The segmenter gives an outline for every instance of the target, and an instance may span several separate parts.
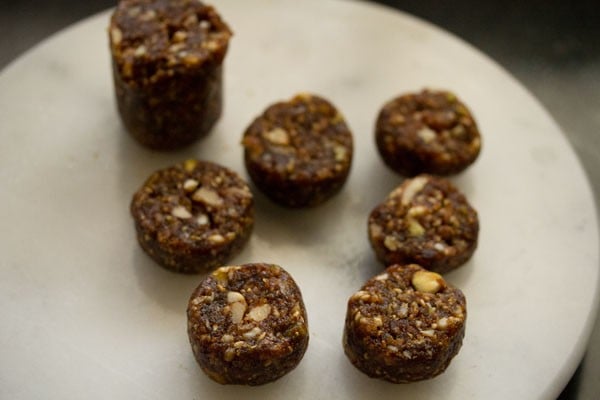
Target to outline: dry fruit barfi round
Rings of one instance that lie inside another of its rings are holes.
[[[254,220],[253,196],[248,186],[235,172],[216,164],[204,161],[188,160],[175,166],[154,172],[133,196],[130,208],[135,224],[138,240],[142,248],[156,261],[165,268],[181,273],[198,273],[220,266],[239,252],[249,238],[252,231]]]
[[[430,270],[443,273],[456,268],[465,263],[473,254],[477,246],[479,224],[477,212],[472,208],[463,194],[444,178],[427,175],[420,175],[414,178],[405,180],[401,185],[390,193],[384,201],[373,209],[368,220],[368,231],[369,239],[378,259],[386,265],[396,264],[417,263]]]
[[[426,270],[415,264],[405,266],[397,265],[391,266],[383,273],[371,279],[357,292],[349,298],[343,340],[344,350],[351,362],[361,371],[371,377],[383,379],[395,383],[405,383],[433,378],[445,371],[453,357],[459,352],[465,332],[465,325],[467,312],[465,298],[462,292],[444,281],[440,275]]]
[[[424,90],[418,93],[405,94],[390,101],[384,105],[377,118],[375,135],[378,149],[385,163],[398,173],[407,176],[414,176],[421,173],[428,173],[438,175],[449,175],[461,172],[474,162],[480,153],[481,143],[480,133],[472,114],[462,102],[451,92]]]
[[[196,0],[120,0],[111,18],[109,33],[115,91],[118,110],[128,132],[142,144],[154,149],[164,150],[182,147],[207,134],[222,113],[222,66],[232,32],[214,8]]]
[[[205,278],[191,296],[187,309],[189,338],[195,358],[205,373],[215,381],[224,384],[259,385],[274,381],[294,369],[300,362],[307,348],[309,339],[306,311],[299,288],[290,275],[278,265],[260,263],[221,267]]]
[[[353,140],[352,135],[342,115],[330,102],[318,96],[307,94],[299,94],[288,101],[280,102],[272,105],[253,121],[244,134],[242,143],[245,150],[245,165],[250,176],[258,188],[274,201],[287,207],[308,207],[318,205],[331,197],[341,189],[349,174],[353,153]]]

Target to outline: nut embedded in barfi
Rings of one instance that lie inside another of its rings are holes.
[[[258,263],[238,266],[227,266],[219,268],[203,280],[191,296],[187,310],[189,338],[195,358],[204,372],[212,379],[222,384],[259,385],[274,381],[294,369],[300,362],[307,348],[309,337],[306,312],[300,290],[290,275],[281,267],[271,264]]]
[[[380,261],[386,265],[416,263],[432,271],[444,273],[462,265],[470,258],[476,249],[479,229],[478,215],[461,193],[447,179],[425,175],[420,175],[412,179],[408,179],[388,195],[384,201],[373,209],[368,220],[368,234],[371,245]]]
[[[395,383],[407,383],[432,378],[444,372],[461,347],[464,335],[467,311],[465,297],[460,290],[447,283],[438,274],[427,271],[415,264],[391,266],[383,273],[371,279],[357,292],[349,298],[343,338],[344,351],[353,365],[368,376],[385,380]]]
[[[461,172],[477,159],[481,148],[481,135],[471,112],[452,92],[424,90],[418,93],[406,94],[393,99],[384,105],[379,114],[376,124],[375,136],[378,149],[385,163],[396,172],[405,176],[414,176],[421,173],[427,173],[437,175],[449,175]]]
[[[116,99],[119,113],[128,132],[142,144],[153,149],[164,150],[182,147],[207,134],[220,117],[222,108],[222,64],[227,52],[231,31],[214,8],[195,0],[120,0],[111,18],[109,34]]]
[[[135,224],[138,241],[146,253],[162,266],[173,271],[185,273],[198,273],[221,266],[239,252],[248,240],[252,231],[254,220],[253,196],[248,186],[235,172],[213,163],[194,160],[188,160],[172,167],[157,171],[151,175],[140,189],[134,194],[130,208]]]
[[[282,205],[290,207],[308,207],[320,204],[335,195],[345,183],[350,170],[353,153],[353,140],[352,135],[342,115],[330,102],[318,96],[307,94],[300,94],[287,101],[273,104],[257,117],[245,131],[242,142],[245,152],[245,165],[252,180],[260,190],[272,200]]]

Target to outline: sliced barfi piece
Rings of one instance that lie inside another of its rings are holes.
[[[388,166],[400,174],[406,176],[414,176],[421,173],[427,173],[437,175],[449,175],[461,172],[474,162],[480,153],[481,143],[480,133],[472,114],[462,102],[451,92],[423,90],[419,93],[405,94],[390,101],[384,105],[378,116],[375,135],[378,149],[383,159]]]
[[[175,166],[154,172],[134,195],[130,207],[131,213],[134,218],[138,241],[143,249],[156,261],[165,268],[181,273],[195,273],[204,272],[222,265],[240,251],[249,238],[253,227],[254,219],[253,196],[247,184],[234,172],[222,166],[209,162],[193,160],[188,160]]]
[[[242,144],[245,150],[245,165],[252,180],[261,191],[274,201],[287,207],[308,207],[318,205],[331,197],[339,191],[347,179],[351,165],[353,153],[353,140],[352,135],[342,115],[330,102],[318,96],[307,94],[300,94],[285,102],[279,102],[268,107],[264,113],[255,119],[244,133]]]
[[[400,186],[390,193],[384,201],[373,209],[368,220],[368,228],[369,240],[379,260],[386,265],[397,264],[417,263],[430,270],[443,273],[459,267],[471,257],[477,246],[479,225],[477,212],[472,208],[465,197],[447,179],[426,175],[422,175],[404,181]]]
[[[300,362],[307,348],[309,337],[306,313],[300,290],[290,275],[279,266],[270,264],[245,264],[247,265],[221,267],[205,278],[191,296],[187,310],[189,338],[195,358],[204,372],[212,379],[223,384],[260,385],[276,380],[294,369]]]
[[[343,338],[344,350],[351,362],[361,371],[371,377],[383,379],[395,383],[406,383],[433,378],[445,371],[453,357],[458,353],[463,341],[467,311],[465,297],[461,291],[447,283],[439,274],[428,271],[415,264],[405,266],[395,265],[390,267],[383,273],[371,279],[349,299]]]

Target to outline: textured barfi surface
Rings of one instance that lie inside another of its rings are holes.
[[[422,173],[428,173],[436,175],[449,175],[461,172],[474,162],[480,153],[481,139],[477,125],[471,113],[463,103],[451,92],[424,90],[418,93],[405,94],[390,101],[384,105],[377,119],[375,136],[378,149],[386,164],[401,175],[412,176]]]
[[[121,118],[129,133],[144,145],[155,149],[166,150],[184,146],[207,134],[222,113],[222,64],[227,51],[231,32],[214,8],[195,0],[121,0],[112,16],[109,31],[116,99]]]
[[[432,378],[445,371],[453,357],[459,352],[465,332],[466,312],[466,301],[462,292],[445,282],[443,278],[436,273],[428,271],[415,264],[405,266],[395,265],[390,267],[383,273],[371,279],[349,299],[345,324],[343,343],[346,355],[357,368],[371,377],[383,379],[395,383],[405,383]]]
[[[292,370],[299,364],[307,348],[309,337],[306,313],[300,290],[290,275],[279,266],[271,264],[246,264],[239,266],[226,266],[218,269],[201,282],[190,298],[187,312],[188,318],[188,333],[194,355],[204,372],[212,379],[223,384],[260,385],[276,380]]]
[[[430,270],[443,273],[456,268],[465,263],[472,255],[476,249],[479,229],[478,215],[465,198],[447,179],[425,175],[420,175],[412,179],[408,179],[388,195],[386,199],[371,212],[368,222],[368,231],[370,242],[379,260],[386,265],[397,264],[417,263]]]
[[[253,196],[248,186],[235,172],[214,163],[194,160],[188,160],[175,166],[154,172],[134,195],[130,207],[131,213],[134,219],[139,243],[146,252],[161,265],[176,272],[189,273],[204,272],[221,265],[238,253],[249,238],[252,231],[254,220]]]
[[[287,207],[306,207],[318,205],[328,199],[340,190],[347,178],[350,170],[353,153],[353,140],[352,135],[342,115],[330,102],[318,96],[307,94],[300,94],[287,101],[274,104],[267,108],[262,115],[256,118],[246,130],[242,141],[245,151],[245,162],[249,175],[258,188],[274,201]]]

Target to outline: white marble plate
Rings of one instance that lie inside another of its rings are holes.
[[[0,211],[2,252],[0,259],[0,399],[366,399],[465,399],[552,398],[560,391],[581,358],[596,310],[598,290],[598,231],[590,189],[576,157],[554,121],[531,95],[502,69],[468,45],[426,23],[387,9],[352,1],[222,0],[216,4],[236,32],[226,64],[226,112],[211,136],[183,152],[154,153],[139,146],[123,132],[114,107],[106,33],[108,12],[95,16],[51,38],[8,67],[0,76]],[[239,142],[244,127],[270,103],[301,91],[313,91],[330,99],[344,112],[355,135],[356,155],[350,180],[338,197],[313,210],[279,209],[257,194],[257,225],[250,244],[232,263],[263,261],[279,263],[292,273],[302,289],[308,310],[311,336],[309,349],[299,368],[275,383],[255,388],[221,386],[207,379],[196,365],[187,341],[185,313],[187,298],[201,277],[175,275],[156,266],[137,246],[127,207],[132,194],[151,171],[192,156],[220,162],[245,175]],[[464,346],[445,374],[430,381],[408,385],[394,385],[368,378],[351,366],[342,352],[341,337],[347,297],[379,269],[366,239],[366,216],[373,206],[400,181],[381,162],[374,147],[373,126],[378,108],[393,95],[427,86],[453,90],[472,108],[485,138],[481,158],[465,173],[453,179],[479,211],[481,222],[480,246],[471,262],[446,277],[465,291],[470,309]]]

